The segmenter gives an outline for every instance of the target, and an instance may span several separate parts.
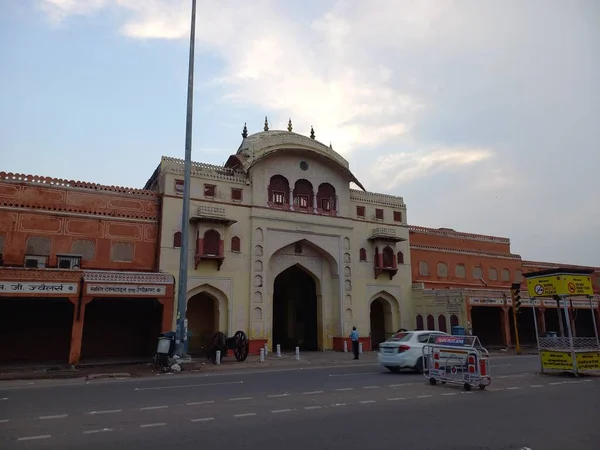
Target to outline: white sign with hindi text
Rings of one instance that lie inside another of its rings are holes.
[[[166,285],[131,285],[111,284],[113,285],[105,284],[87,284],[87,295],[95,295],[138,296],[162,296],[166,294]]]

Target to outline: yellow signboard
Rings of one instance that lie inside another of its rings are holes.
[[[563,296],[586,296],[594,294],[590,275],[577,275],[557,274],[552,275],[528,278],[527,283],[528,293],[530,298],[538,297],[552,297],[556,295]]]
[[[577,367],[579,371],[594,370],[600,370],[600,352],[581,352],[576,354]]]
[[[568,351],[564,352],[558,351],[553,351],[543,350],[540,352],[542,367],[544,369],[573,370],[573,363],[571,353]]]

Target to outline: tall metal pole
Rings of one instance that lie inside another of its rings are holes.
[[[186,133],[185,142],[184,182],[183,203],[181,221],[181,235],[180,262],[177,295],[177,317],[176,340],[176,354],[183,357],[185,353],[185,342],[187,338],[184,324],[186,323],[187,290],[189,234],[190,228],[189,224],[191,171],[192,125],[193,109],[194,56],[195,30],[196,0],[192,0],[192,7],[190,40],[187,97]]]

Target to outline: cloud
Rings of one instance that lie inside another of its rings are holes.
[[[284,129],[290,116],[296,131],[307,135],[313,124],[317,138],[348,158],[355,171],[367,167],[363,183],[381,185],[380,179],[392,180],[385,188],[431,210],[432,192],[444,196],[448,191],[445,176],[458,173],[470,182],[460,194],[464,208],[477,204],[479,216],[487,220],[503,208],[485,201],[492,195],[523,217],[530,217],[531,204],[546,204],[549,197],[555,204],[569,204],[572,210],[583,211],[591,193],[599,190],[598,179],[600,128],[596,123],[600,113],[600,88],[596,80],[600,69],[600,31],[594,25],[600,21],[600,11],[593,1],[540,0],[495,2],[438,0],[383,0],[305,1],[254,0],[250,2],[202,0],[198,2],[197,50],[218,57],[222,64],[206,90],[225,94],[212,102],[223,109],[242,107],[268,116],[272,128]],[[114,29],[129,39],[188,40],[190,0],[38,0],[40,7],[55,24],[71,16],[91,16],[103,10],[120,12],[110,17],[118,21]],[[538,232],[548,241],[560,241],[565,223],[556,219],[554,208],[544,208],[535,218],[544,227]],[[463,211],[460,217],[450,202],[440,202],[434,216],[466,226],[471,216]],[[499,219],[507,235],[519,232],[519,225]],[[600,251],[599,240],[592,246],[582,240],[582,252]],[[544,253],[546,247],[524,240],[533,252]],[[427,179],[431,186],[417,189],[419,179]],[[581,228],[581,236],[594,234],[591,220],[587,231]]]
[[[437,148],[408,153],[404,152],[398,153],[392,153],[380,156],[371,167],[371,176],[375,179],[382,179],[389,180],[385,187],[390,190],[394,189],[403,184],[409,183],[419,178],[430,177],[440,172],[460,169],[486,160],[494,156],[493,152],[487,149],[467,148],[458,147],[454,148]]]

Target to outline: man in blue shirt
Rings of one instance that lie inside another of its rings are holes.
[[[355,360],[359,360],[359,334],[355,326],[354,326],[349,336],[352,342],[352,348]]]

